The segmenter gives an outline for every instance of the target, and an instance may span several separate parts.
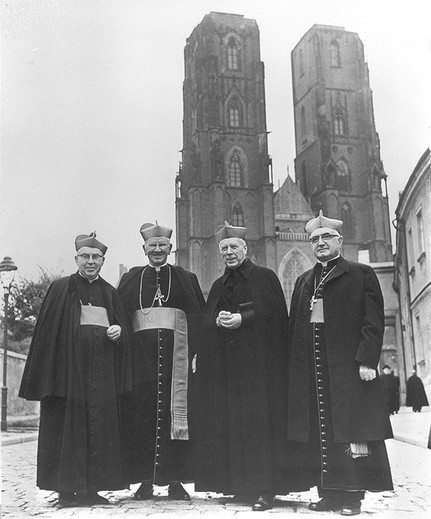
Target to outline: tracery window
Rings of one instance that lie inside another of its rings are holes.
[[[233,187],[241,187],[241,179],[242,173],[241,160],[238,152],[236,150],[231,157],[228,171],[229,175],[228,180],[229,185]]]
[[[300,76],[303,76],[304,74],[304,62],[303,51],[304,50],[300,49],[299,54],[299,70]]]
[[[347,164],[344,160],[340,160],[337,162],[336,175],[336,188],[340,190],[348,191],[349,185],[349,173]]]
[[[333,40],[330,45],[330,61],[331,67],[338,68],[342,67],[341,66],[340,51],[339,43],[335,40]]]
[[[305,112],[305,108],[303,105],[301,108],[301,129],[302,141],[305,142],[306,140],[306,129]]]
[[[306,269],[304,265],[299,252],[294,250],[291,254],[285,267],[283,275],[283,287],[285,296],[288,303],[290,303],[295,283],[299,275],[303,273]]]
[[[236,203],[233,208],[232,215],[232,225],[235,226],[244,226],[244,217],[242,208],[240,204]]]
[[[229,125],[230,127],[234,127],[236,128],[240,126],[240,116],[241,114],[239,106],[237,102],[235,101],[234,101],[230,103],[228,110],[229,121]]]
[[[239,50],[237,46],[237,43],[234,37],[231,37],[228,42],[227,51],[227,68],[230,70],[239,70],[240,66],[239,65]]]
[[[334,134],[337,135],[344,135],[345,133],[345,127],[344,120],[340,115],[336,115],[334,118]]]
[[[342,233],[345,238],[350,239],[354,239],[354,227],[351,208],[349,204],[345,203],[342,207],[341,212],[341,219],[343,223]]]

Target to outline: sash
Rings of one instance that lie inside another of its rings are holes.
[[[80,322],[81,326],[84,325],[102,326],[103,327],[109,328],[110,325],[106,308],[97,306],[87,305],[81,305],[81,311]]]
[[[188,337],[187,320],[185,312],[179,309],[166,307],[153,307],[135,311],[132,324],[133,333],[150,329],[169,329],[174,331],[173,361],[171,391],[171,439],[180,440],[189,440],[187,414],[188,368]]]

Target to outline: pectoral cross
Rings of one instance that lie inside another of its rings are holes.
[[[163,294],[162,294],[160,285],[158,285],[157,288],[155,296],[155,300],[159,301],[158,302],[158,306],[162,307]]]
[[[313,295],[310,301],[310,311],[313,311],[313,307],[316,302],[317,302],[317,298]]]

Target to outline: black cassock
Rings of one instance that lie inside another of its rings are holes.
[[[37,472],[37,485],[42,489],[64,492],[86,492],[121,489],[127,485],[122,454],[120,423],[119,394],[131,389],[131,378],[126,321],[115,289],[101,278],[91,283],[77,274],[55,281],[50,287],[39,315],[22,380],[19,395],[25,399],[41,401]],[[117,344],[107,338],[105,326],[80,324],[81,304],[102,308],[106,308],[110,324],[119,324],[122,328],[122,338]]]
[[[126,426],[125,430],[127,447],[126,451],[129,479],[131,483],[149,480],[158,485],[164,485],[177,481],[187,482],[193,479],[191,445],[193,437],[192,410],[192,360],[195,353],[203,298],[196,276],[178,267],[167,265],[158,270],[150,266],[134,268],[122,278],[118,289],[130,324],[136,312],[141,313],[144,318],[152,318],[159,306],[181,310],[187,316],[188,336],[188,413],[189,439],[171,439],[171,427],[172,423],[171,410],[172,373],[174,364],[174,330],[164,328],[144,329],[132,333],[133,384],[133,393],[123,401],[123,416]],[[155,298],[159,286],[161,298]]]
[[[317,484],[321,497],[327,492],[350,492],[358,499],[362,499],[364,490],[381,491],[393,489],[390,468],[384,440],[393,436],[378,377],[369,383],[359,379],[359,364],[376,366],[380,356],[384,325],[383,300],[376,276],[368,266],[347,262],[341,257],[329,262],[323,271],[320,264],[298,277],[292,297],[290,328],[291,334],[290,344],[292,351],[289,364],[289,413],[288,428],[291,451],[291,476],[304,491]],[[368,455],[352,456],[352,448],[360,450],[359,444],[368,446]],[[364,344],[368,356],[366,361],[359,357],[360,344]],[[366,305],[351,302],[364,299]]]
[[[287,459],[286,421],[287,409],[286,389],[287,379],[287,340],[288,318],[285,300],[281,286],[275,272],[255,265],[247,258],[240,267],[232,271],[226,270],[225,275],[215,281],[209,294],[204,321],[206,341],[202,343],[197,360],[197,384],[199,404],[197,444],[198,448],[196,489],[201,491],[206,490],[226,493],[260,493],[267,491],[286,494],[291,487],[285,474]],[[242,313],[242,324],[238,329],[228,330],[216,327],[216,318],[220,310]]]

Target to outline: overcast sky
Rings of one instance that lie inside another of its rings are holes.
[[[98,237],[109,247],[102,276],[116,284],[120,262],[130,267],[144,263],[139,232],[142,223],[158,219],[159,223],[175,228],[175,179],[182,146],[182,107],[183,51],[186,39],[207,13],[214,11],[237,13],[256,20],[260,29],[261,58],[265,65],[267,118],[270,154],[273,158],[275,188],[284,180],[288,166],[293,176],[294,146],[290,51],[313,24],[337,25],[358,34],[364,45],[373,93],[376,126],[381,142],[381,155],[388,178],[391,215],[393,219],[398,197],[420,157],[430,143],[431,83],[430,79],[431,47],[428,0],[392,1],[366,0],[52,0],[2,0],[2,152],[0,256],[11,255],[23,277],[38,278],[38,265],[52,273],[67,275],[74,270],[74,237],[97,229]]]

